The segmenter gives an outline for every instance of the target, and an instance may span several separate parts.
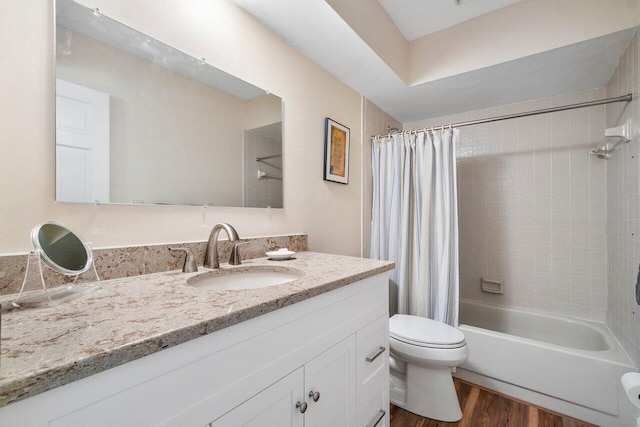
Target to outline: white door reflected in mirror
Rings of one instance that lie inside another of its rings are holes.
[[[97,201],[104,203],[109,203],[109,95],[105,93],[63,80],[56,79],[56,201],[93,203]]]

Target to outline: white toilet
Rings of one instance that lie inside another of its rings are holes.
[[[452,369],[468,360],[469,352],[463,333],[458,329],[437,321],[416,316],[396,314],[390,318],[389,330],[390,342],[390,399],[392,403],[411,412],[431,419],[451,422],[461,420],[462,414],[451,374]]]

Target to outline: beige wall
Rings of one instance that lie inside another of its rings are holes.
[[[211,64],[282,97],[284,101],[284,210],[237,208],[161,207],[151,206],[95,206],[54,202],[54,95],[52,2],[26,1],[5,3],[0,19],[0,39],[4,40],[3,59],[0,75],[4,83],[0,106],[0,134],[2,138],[0,157],[2,207],[0,214],[0,255],[30,250],[29,231],[37,223],[48,220],[58,220],[75,228],[97,247],[196,240],[205,240],[213,224],[222,221],[233,223],[242,237],[299,232],[308,232],[310,250],[356,255],[360,253],[361,193],[361,97],[226,0],[169,1],[135,0],[101,0],[84,2],[91,7],[99,7],[103,13],[196,57],[204,57]],[[350,186],[328,183],[322,180],[324,119],[326,115],[351,128],[351,165]]]
[[[58,39],[56,63],[56,77],[106,93],[110,96],[110,203],[161,203],[195,205],[242,206],[242,137],[248,115],[250,102],[174,72],[66,28],[60,27],[56,33]],[[280,104],[274,106],[276,114],[280,112]]]
[[[246,124],[245,129],[253,129],[268,125],[282,121],[282,103],[280,98],[271,94],[268,94],[252,99],[247,102],[248,107]]]

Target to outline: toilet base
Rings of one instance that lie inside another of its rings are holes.
[[[393,404],[415,414],[428,418],[441,421],[452,422],[459,421],[462,417],[462,413],[453,381],[450,368],[433,369],[407,364],[407,370],[406,374],[391,369],[392,382],[391,380],[390,400]]]

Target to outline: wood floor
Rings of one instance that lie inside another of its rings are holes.
[[[421,417],[391,405],[391,427],[596,427],[590,424],[534,406],[525,402],[518,401],[455,378],[455,384],[463,414],[463,418],[458,422],[452,423],[436,421]]]

